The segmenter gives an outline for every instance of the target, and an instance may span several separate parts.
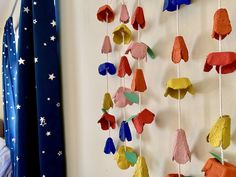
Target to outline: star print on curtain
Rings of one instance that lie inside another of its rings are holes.
[[[13,23],[12,17],[10,17],[6,22],[4,29],[3,39],[2,54],[2,67],[3,97],[3,104],[4,118],[5,136],[6,144],[11,151],[11,155],[12,161],[13,163],[15,159],[15,139],[16,133],[15,129],[16,121],[16,111],[19,107],[17,106],[15,102],[16,98],[16,77],[17,73],[16,69],[17,63],[16,46]]]
[[[17,103],[20,107],[17,111],[18,124],[17,125],[16,152],[16,162],[14,168],[14,177],[66,177],[65,170],[64,144],[63,133],[61,99],[60,64],[59,41],[58,42],[59,35],[58,26],[57,6],[56,1],[50,0],[23,0],[21,4],[21,8],[19,28],[18,65],[18,72]]]

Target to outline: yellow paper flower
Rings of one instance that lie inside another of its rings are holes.
[[[214,147],[218,147],[222,146],[223,149],[226,149],[230,144],[230,134],[231,124],[231,120],[229,115],[225,115],[221,117],[220,117],[212,128],[207,138],[209,143]]]
[[[136,167],[133,177],[149,177],[149,174],[147,165],[144,157],[139,156],[136,164]]]
[[[109,110],[112,106],[113,108],[113,104],[112,99],[110,93],[105,93],[103,101],[103,109],[105,110]]]
[[[195,94],[194,88],[193,87],[189,79],[187,78],[174,78],[176,79],[172,79],[167,82],[167,87],[166,91],[164,95],[166,98],[169,95],[174,98],[177,99],[179,99],[179,91],[180,93],[180,99],[183,99],[187,92],[188,92],[193,95]]]
[[[134,150],[130,147],[126,146],[126,149],[125,146],[120,146],[115,155],[115,159],[119,168],[123,170],[128,169],[130,166],[134,166],[134,164],[132,164],[126,159],[125,152],[134,152]]]
[[[115,43],[119,45],[123,43],[125,44],[129,44],[132,38],[132,33],[128,27],[124,24],[122,24],[120,25],[114,29],[113,34],[113,39],[114,43]]]

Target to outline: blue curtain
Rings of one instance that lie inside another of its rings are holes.
[[[16,110],[18,107],[16,104],[16,83],[17,69],[16,71],[17,65],[16,44],[15,39],[13,23],[11,16],[7,21],[4,28],[3,40],[2,51],[2,72],[3,94],[3,102],[4,120],[5,134],[6,144],[11,151],[11,155],[12,161],[13,163],[15,159],[15,154],[16,132]]]
[[[17,76],[18,83],[17,86],[17,96],[16,105],[20,107],[17,111],[17,118],[18,122],[16,126],[16,160],[14,166],[14,177],[66,177],[65,170],[64,143],[63,136],[61,90],[60,71],[59,38],[59,21],[56,14],[58,9],[55,0],[22,0],[21,7],[19,30]]]

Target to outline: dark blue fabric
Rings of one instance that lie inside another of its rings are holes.
[[[2,74],[3,88],[3,106],[4,114],[5,134],[6,144],[11,151],[11,157],[13,164],[15,160],[15,143],[16,133],[15,129],[16,121],[16,110],[18,106],[15,101],[16,99],[16,78],[17,72],[16,67],[17,65],[16,46],[13,23],[11,16],[7,21],[5,26],[4,29],[3,39],[2,54],[2,68],[3,76]]]
[[[187,5],[191,4],[191,0],[164,0],[164,2],[163,11],[167,10],[168,11],[176,11],[178,6],[179,9],[180,7],[180,6],[184,4]]]
[[[61,91],[59,46],[58,21],[56,17],[56,8],[55,3],[58,1],[32,0],[24,0],[21,4],[19,31],[18,64],[18,73],[17,102],[21,107],[17,112],[18,121],[17,128],[16,150],[17,160],[14,167],[15,173],[14,177],[66,177],[65,170],[64,144],[63,137]]]
[[[119,137],[122,142],[124,142],[127,138],[127,141],[132,141],[132,137],[130,129],[128,122],[124,121],[122,121],[119,132]]]
[[[110,137],[109,137],[106,142],[105,144],[104,151],[105,154],[110,154],[111,153],[115,154],[116,151],[114,143],[112,138]]]

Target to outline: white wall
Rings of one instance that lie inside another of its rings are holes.
[[[102,98],[105,91],[105,78],[98,75],[97,68],[106,58],[99,52],[105,31],[105,25],[96,20],[96,12],[99,6],[103,5],[105,1],[98,1],[90,0],[84,1],[72,0],[70,1],[61,1],[62,31],[62,58],[63,80],[64,108],[68,173],[68,177],[109,177],[132,176],[134,168],[124,171],[119,170],[112,156],[107,156],[103,154],[104,143],[108,134],[101,131],[97,121],[101,115]],[[206,56],[209,52],[217,50],[217,42],[211,38],[212,22],[213,14],[217,7],[217,0],[193,0],[193,4],[187,7],[182,8],[180,12],[180,31],[184,36],[190,52],[190,62],[181,65],[181,75],[189,77],[196,88],[197,94],[193,97],[188,94],[182,103],[183,126],[186,131],[192,153],[192,162],[183,167],[184,175],[202,176],[201,171],[205,161],[210,157],[208,153],[212,148],[205,141],[208,132],[212,124],[218,117],[218,85],[216,72],[205,73],[202,71]],[[177,106],[175,100],[163,96],[167,80],[176,76],[176,66],[172,63],[170,58],[173,41],[176,33],[175,20],[175,13],[161,12],[163,0],[152,0],[146,1],[142,0],[147,22],[147,27],[142,33],[141,39],[154,48],[157,58],[153,61],[149,60],[143,67],[149,91],[145,92],[144,105],[157,114],[158,118],[152,125],[146,127],[143,136],[144,141],[143,152],[149,166],[150,176],[164,176],[168,173],[177,171],[175,163],[171,161],[171,141],[174,133],[177,128]],[[226,152],[226,158],[235,163],[236,134],[235,123],[236,111],[235,107],[236,99],[236,73],[223,76],[223,109],[225,114],[232,115],[232,145]],[[236,50],[236,2],[231,0],[223,0],[221,6],[228,7],[234,31],[223,42],[223,50]],[[119,85],[119,78],[113,77],[110,81],[112,94]],[[134,10],[136,0],[128,1],[130,13]],[[111,56],[113,62],[117,64],[119,60],[119,51]],[[112,5],[118,14],[120,1],[112,1]],[[126,109],[130,114],[138,111],[136,106]],[[118,135],[117,130],[111,133],[117,143]],[[118,23],[118,17],[110,27],[110,32]],[[137,138],[131,146],[138,148]]]

